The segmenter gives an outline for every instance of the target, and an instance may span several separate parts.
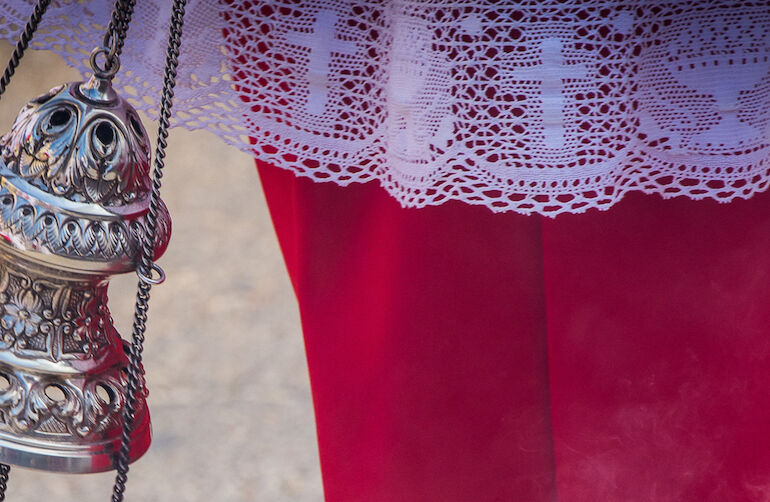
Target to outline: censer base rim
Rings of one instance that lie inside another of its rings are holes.
[[[79,474],[99,473],[116,469],[114,461],[120,446],[120,436],[112,439],[79,444],[46,442],[38,440],[27,440],[0,431],[0,462],[23,468],[27,468],[52,472]],[[151,443],[151,424],[148,413],[145,413],[131,435],[132,439],[129,460],[131,464],[145,454]]]

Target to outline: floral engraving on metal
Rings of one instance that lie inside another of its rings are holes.
[[[39,188],[74,201],[99,203],[108,206],[122,205],[132,201],[149,190],[149,140],[134,108],[113,93],[98,101],[85,96],[78,83],[56,87],[44,95],[29,102],[18,116],[10,132],[0,140],[3,160],[12,171]]]
[[[112,321],[107,305],[107,285],[83,283],[63,283],[29,275],[19,272],[11,272],[8,267],[0,264],[0,307],[2,314],[0,318],[0,350],[8,350],[21,357],[44,358],[53,361],[76,358],[98,357],[111,346],[108,338],[116,338],[117,334],[112,332]]]

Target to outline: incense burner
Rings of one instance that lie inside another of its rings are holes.
[[[136,111],[112,89],[109,80],[93,78],[86,82],[64,84],[29,102],[18,116],[10,132],[0,139],[0,462],[41,469],[68,472],[97,472],[112,469],[115,450],[119,448],[127,381],[126,344],[115,329],[107,304],[108,279],[114,274],[134,271],[141,247],[150,197],[150,142]],[[133,461],[146,451],[151,441],[150,420],[146,405],[144,382],[137,398],[130,457]],[[161,203],[154,254],[159,257],[167,247],[171,225],[167,209]]]

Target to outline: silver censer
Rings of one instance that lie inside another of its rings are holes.
[[[53,471],[87,473],[113,469],[113,455],[119,448],[127,381],[127,359],[125,344],[114,327],[107,303],[108,279],[113,274],[134,271],[140,251],[150,194],[150,142],[135,110],[113,90],[108,80],[93,77],[89,81],[62,85],[26,104],[11,129],[0,141],[0,462]],[[150,419],[145,400],[146,391],[143,381],[137,401],[130,456],[134,461],[148,449],[151,439]],[[161,204],[156,239],[156,259],[168,245],[171,225],[167,209]]]

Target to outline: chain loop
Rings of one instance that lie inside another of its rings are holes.
[[[165,281],[166,277],[164,270],[157,264],[153,263],[151,266],[151,272],[149,276],[144,274],[141,270],[137,269],[136,273],[141,281],[151,285],[157,285],[161,284]]]
[[[111,502],[122,502],[126,487],[127,475],[129,468],[131,434],[135,417],[136,395],[143,389],[141,361],[149,306],[150,290],[157,280],[153,278],[153,271],[159,274],[159,278],[165,277],[161,269],[153,263],[155,239],[160,201],[160,194],[167,143],[169,123],[176,79],[186,0],[174,0],[169,30],[168,45],[160,112],[157,144],[154,164],[152,190],[142,247],[142,251],[137,270],[140,279],[137,289],[132,338],[129,355],[128,380],[123,420],[122,442],[115,461],[117,469]]]
[[[120,67],[119,57],[122,52],[126,36],[134,10],[136,0],[116,0],[112,13],[108,29],[104,36],[102,46],[94,49],[91,54],[90,59],[90,65],[95,75],[100,78],[112,79],[118,71]],[[98,58],[101,54],[104,58],[104,66],[98,65]]]
[[[90,65],[95,76],[105,79],[112,79],[119,69],[120,67],[120,59],[116,56],[112,55],[112,49],[105,47],[97,47],[92,52],[90,56]],[[105,61],[105,67],[98,66],[98,56],[103,54]]]

